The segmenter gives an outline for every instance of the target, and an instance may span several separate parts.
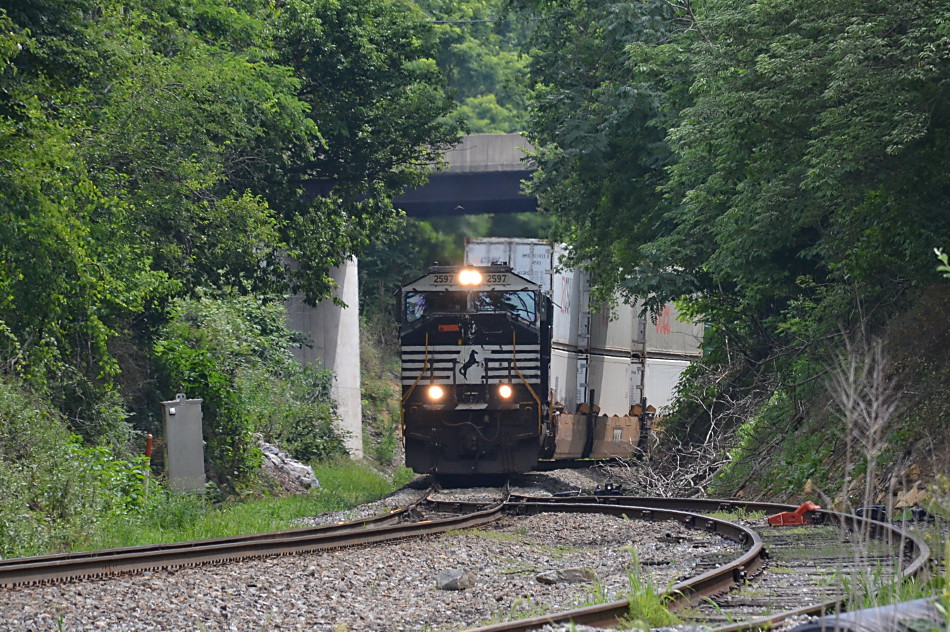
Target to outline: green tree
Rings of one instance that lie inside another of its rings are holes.
[[[672,262],[696,278],[703,293],[700,309],[718,321],[765,320],[771,333],[781,331],[785,318],[801,318],[800,308],[806,301],[812,304],[812,335],[827,335],[856,293],[865,301],[886,303],[907,285],[924,276],[929,266],[920,253],[950,228],[945,208],[948,176],[933,166],[947,161],[946,137],[949,111],[940,96],[946,88],[950,46],[941,11],[922,12],[916,3],[856,3],[831,7],[815,2],[791,1],[774,3],[711,2],[702,37],[695,40],[691,57],[696,78],[691,90],[696,100],[669,134],[678,156],[667,191],[679,205],[667,215],[674,228],[650,250],[678,253]]]
[[[97,187],[67,129],[47,117],[39,101],[17,85],[6,88],[7,112],[0,116],[0,265],[0,354],[5,372],[19,374],[42,386],[51,378],[77,372],[99,379],[114,375],[118,368],[108,349],[109,340],[121,326],[129,310],[137,310],[165,283],[165,275],[151,270],[126,223],[130,207]]]
[[[684,15],[669,3],[654,1],[615,2],[610,0],[549,2],[513,2],[524,17],[538,20],[530,45],[530,121],[527,134],[536,148],[538,168],[527,188],[538,197],[541,208],[553,217],[552,239],[569,245],[572,265],[587,268],[608,296],[614,288],[624,288],[629,278],[643,274],[641,267],[651,262],[640,253],[640,245],[649,244],[667,228],[663,219],[668,204],[658,187],[664,183],[672,155],[664,137],[675,120],[682,98],[675,85],[684,77],[678,44],[669,43],[672,37],[685,29]],[[677,278],[660,269],[654,273],[671,283]],[[657,68],[669,74],[650,73]]]
[[[293,288],[319,301],[332,289],[327,270],[394,229],[401,218],[390,202],[406,186],[423,182],[440,153],[456,139],[458,131],[435,59],[436,34],[424,15],[410,2],[344,3],[316,0],[273,3],[266,0],[0,0],[0,351],[2,370],[45,391],[86,439],[118,445],[129,433],[120,386],[140,416],[132,419],[139,429],[152,429],[157,394],[155,340],[174,313],[166,307],[195,294],[198,287],[233,287],[248,295],[282,295]],[[235,419],[246,418],[254,402],[233,402]],[[213,389],[217,376],[208,372],[205,387]]]
[[[863,320],[878,325],[897,309],[906,293],[932,277],[931,248],[950,232],[946,141],[950,116],[945,95],[950,79],[950,33],[947,2],[849,2],[832,6],[815,0],[668,2],[653,1],[531,2],[513,3],[540,18],[532,52],[531,139],[538,148],[539,171],[531,185],[543,207],[554,215],[556,237],[570,244],[573,261],[590,268],[604,295],[618,289],[659,302],[679,299],[686,310],[708,322],[707,360],[732,365],[739,383],[756,374],[774,389],[786,383],[794,408],[800,395],[797,384],[812,384],[824,343]]]
[[[350,255],[362,253],[373,238],[392,232],[401,224],[401,214],[393,208],[392,200],[407,186],[418,186],[426,180],[431,167],[459,139],[459,122],[448,115],[453,107],[443,88],[444,79],[435,61],[436,39],[432,27],[415,5],[407,1],[372,0],[358,3],[345,3],[332,0],[291,0],[279,11],[275,44],[282,62],[294,68],[301,82],[300,96],[310,107],[309,115],[319,128],[323,142],[310,159],[301,159],[295,182],[309,181],[311,191],[319,194],[306,208],[292,207],[284,213],[288,222],[287,241],[299,266],[295,273],[295,286],[313,299],[325,296],[332,283],[327,273],[328,265],[340,264]]]
[[[504,0],[418,0],[418,4],[435,23],[440,44],[438,58],[439,65],[447,74],[449,87],[468,130],[473,133],[496,132],[521,132],[524,128],[527,113],[524,82],[528,58],[521,49],[527,40],[532,23],[511,18],[507,11]]]
[[[832,7],[808,0],[768,2],[722,1],[676,7],[660,2],[527,3],[541,14],[533,59],[532,138],[537,141],[541,168],[532,186],[555,219],[558,236],[569,242],[576,260],[587,264],[606,287],[653,294],[662,300],[691,297],[699,312],[717,322],[779,318],[795,299],[832,300],[827,283],[850,286],[858,282],[874,296],[896,292],[895,280],[919,278],[926,265],[915,249],[946,230],[946,174],[933,167],[946,161],[944,137],[947,114],[941,95],[947,80],[947,30],[942,11],[921,12],[915,3],[868,3]]]
[[[305,154],[319,139],[306,104],[296,96],[300,86],[291,69],[272,63],[273,53],[266,29],[269,14],[263,2],[248,2],[246,12],[215,0],[144,2],[133,0],[117,5],[106,2],[97,19],[86,28],[100,50],[100,62],[74,96],[72,106],[82,113],[77,125],[90,126],[95,132],[80,139],[84,157],[101,187],[129,202],[134,212],[130,219],[154,265],[188,287],[224,284],[240,277],[261,291],[279,289],[282,278],[279,253],[283,245],[280,218],[269,205],[297,197],[286,175],[294,155]]]

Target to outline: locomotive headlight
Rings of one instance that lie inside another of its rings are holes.
[[[433,384],[428,389],[428,395],[431,400],[438,400],[442,398],[444,394],[444,391],[441,386]]]
[[[512,387],[507,384],[503,384],[498,388],[498,393],[502,398],[507,399],[511,397],[513,392]]]
[[[459,272],[459,283],[462,285],[479,285],[482,281],[482,277],[481,273],[473,269],[464,269]]]

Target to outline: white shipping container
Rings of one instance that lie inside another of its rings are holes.
[[[552,279],[551,274],[553,249],[547,241],[539,239],[479,238],[466,240],[465,249],[465,265],[486,266],[496,263],[503,263],[511,266],[514,272],[541,286],[546,293],[550,294],[552,287]]]
[[[644,389],[648,405],[652,405],[661,413],[672,403],[679,380],[682,374],[692,362],[686,360],[647,358],[645,362],[645,370]]]
[[[578,365],[576,352],[570,352],[554,348],[552,352],[550,371],[549,387],[553,393],[551,402],[562,405],[565,411],[572,413],[578,408]],[[586,370],[582,380],[586,390]]]
[[[575,352],[555,349],[552,353],[549,384],[553,392],[553,402],[562,405],[566,413],[575,413],[579,405],[588,402],[588,388],[595,389],[595,403],[605,415],[627,415],[631,406],[640,403],[644,394],[648,404],[660,410],[672,402],[677,385],[682,373],[691,363],[687,360],[657,359],[647,358],[646,363],[646,377],[641,377],[644,366],[643,360],[601,355],[579,355]]]
[[[669,405],[681,374],[691,361],[701,356],[703,324],[683,321],[674,305],[667,304],[654,322],[651,315],[638,316],[643,303],[631,305],[618,300],[612,314],[602,305],[591,306],[586,272],[574,269],[555,271],[563,247],[550,245],[546,240],[525,238],[478,238],[466,240],[465,261],[466,265],[487,265],[505,262],[517,273],[539,284],[554,302],[552,328],[553,335],[549,387],[553,393],[553,401],[562,404],[566,412],[574,413],[579,405],[587,401],[589,388],[595,389],[596,403],[605,415],[624,415],[645,396],[648,404],[660,409]]]
[[[557,347],[577,348],[583,312],[580,308],[584,303],[581,288],[584,274],[572,269],[552,272],[552,291],[551,296],[553,304],[552,331],[552,344]],[[555,266],[560,253],[555,249],[553,259]]]
[[[645,315],[642,330],[645,337],[645,347],[647,358],[652,355],[700,357],[704,331],[704,323],[696,323],[684,320],[675,305],[667,303],[654,321],[650,314]],[[644,336],[637,336],[635,347],[642,347],[644,343]]]
[[[600,305],[597,309],[592,311],[590,319],[590,338],[588,347],[592,353],[603,352],[612,353],[620,352],[629,356],[635,349],[635,341],[638,337],[636,331],[639,324],[639,319],[636,311],[631,305],[620,303],[612,311],[607,304]]]
[[[588,361],[588,388],[595,391],[594,403],[600,407],[600,414],[611,416],[615,415],[623,416],[628,414],[631,404],[630,398],[631,362],[629,358],[625,357],[598,355],[590,355]]]

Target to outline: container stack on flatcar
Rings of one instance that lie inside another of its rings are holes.
[[[477,266],[492,262],[507,262],[516,273],[538,283],[553,302],[551,388],[555,389],[555,400],[571,412],[587,401],[589,389],[594,389],[601,411],[607,414],[623,414],[633,406],[646,404],[660,410],[670,405],[681,373],[700,357],[704,325],[682,319],[675,305],[667,304],[655,320],[650,314],[641,315],[642,303],[628,304],[618,300],[612,311],[608,306],[592,300],[587,276],[582,270],[558,268],[558,259],[564,250],[541,239],[517,238],[479,238],[466,240],[465,264]]]
[[[619,304],[612,315],[604,306],[591,304],[589,287],[581,270],[556,270],[558,250],[540,239],[478,239],[466,243],[466,266],[438,266],[402,288],[402,410],[407,465],[417,472],[446,475],[515,473],[532,470],[540,459],[628,457],[635,455],[652,413],[669,403],[681,371],[698,357],[703,326],[678,320],[674,306],[667,306],[656,321],[639,315],[639,306]]]

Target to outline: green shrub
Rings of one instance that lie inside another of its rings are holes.
[[[132,511],[144,501],[146,466],[142,458],[129,461],[115,459],[107,447],[83,448],[78,437],[70,432],[64,419],[47,403],[14,384],[0,379],[0,557],[19,556],[64,549],[94,528],[102,518]]]
[[[335,426],[337,418],[331,394],[333,375],[331,371],[302,365],[293,360],[280,370],[250,369],[241,371],[236,381],[238,394],[255,421],[255,428],[268,441],[282,446],[295,458],[302,461],[319,461],[345,454],[345,433]]]
[[[260,466],[261,456],[252,434],[257,432],[289,449],[295,457],[305,460],[325,458],[344,452],[344,439],[334,426],[336,418],[334,403],[330,396],[331,373],[301,366],[289,350],[301,340],[286,326],[286,309],[275,297],[242,296],[231,289],[217,293],[199,292],[196,297],[179,299],[171,309],[168,322],[154,348],[167,373],[169,389],[203,401],[204,427],[208,465],[212,480],[230,489],[236,489],[250,482]]]
[[[361,396],[364,443],[367,452],[380,465],[389,466],[393,464],[399,439],[401,395],[398,379],[400,369],[397,340],[393,322],[380,317],[361,319],[360,357],[361,361]]]

